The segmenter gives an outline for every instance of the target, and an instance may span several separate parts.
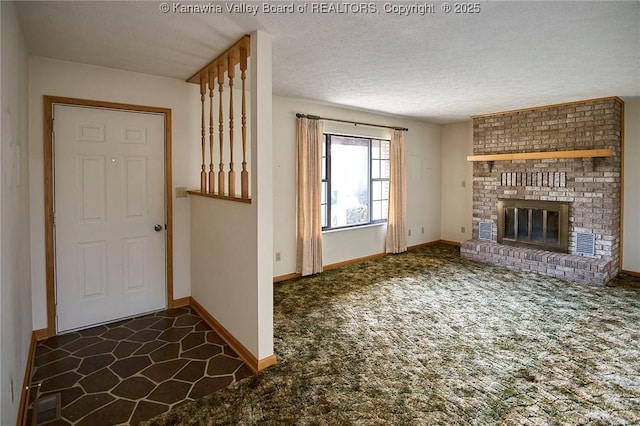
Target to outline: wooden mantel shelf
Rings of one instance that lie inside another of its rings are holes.
[[[605,157],[609,157],[613,156],[613,151],[610,149],[593,149],[589,150],[554,151],[519,153],[493,154],[467,156],[467,161],[496,161],[519,160],[544,159],[565,158],[584,158]]]

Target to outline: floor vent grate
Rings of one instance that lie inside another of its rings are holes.
[[[61,410],[61,400],[60,393],[55,393],[38,398],[34,404],[33,426],[44,425],[59,419]]]

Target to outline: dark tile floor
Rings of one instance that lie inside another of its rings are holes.
[[[205,396],[253,373],[230,347],[190,308],[178,308],[50,338],[37,344],[31,387],[28,424],[45,424],[34,422],[33,410],[36,400],[46,401],[49,395],[59,394],[60,416],[57,420],[46,421],[48,425],[98,425],[136,424],[184,403]]]

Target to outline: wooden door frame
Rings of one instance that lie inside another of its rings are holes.
[[[172,308],[175,304],[173,297],[173,237],[172,188],[171,133],[171,109],[100,101],[52,96],[44,95],[44,192],[45,226],[45,257],[47,320],[46,336],[40,337],[51,337],[56,335],[56,303],[54,217],[54,174],[53,155],[54,151],[53,140],[53,110],[55,105],[61,105],[81,107],[89,107],[130,112],[151,113],[164,115],[165,163],[164,171],[165,177],[165,210],[166,232],[165,248],[166,264],[166,292],[167,308]]]

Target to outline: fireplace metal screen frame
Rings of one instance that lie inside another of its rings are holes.
[[[569,202],[548,201],[534,200],[510,199],[499,199],[497,206],[497,225],[498,230],[497,241],[499,244],[503,244],[526,247],[537,248],[550,251],[568,253],[569,211]],[[532,241],[512,240],[504,238],[505,226],[505,208],[526,209],[536,209],[557,212],[559,213],[559,245],[550,245]]]

